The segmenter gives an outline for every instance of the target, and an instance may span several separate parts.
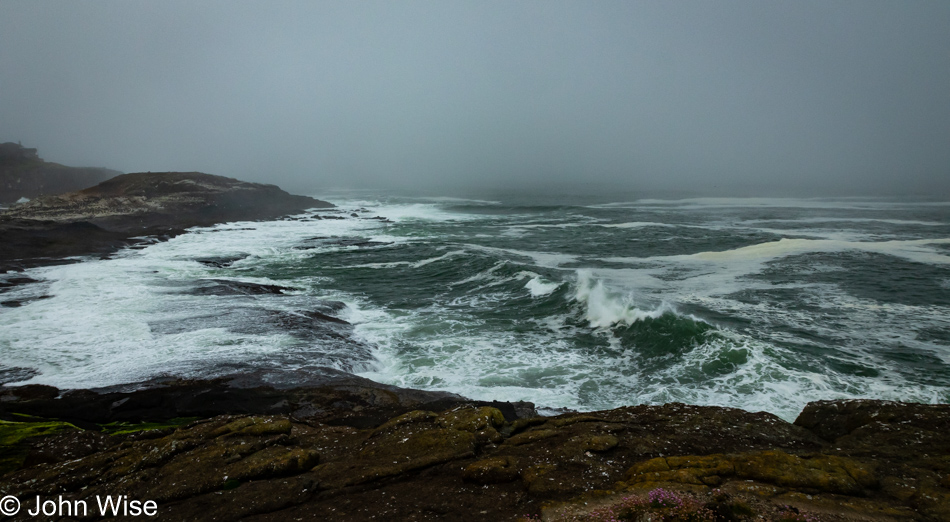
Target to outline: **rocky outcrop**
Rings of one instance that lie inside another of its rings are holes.
[[[349,399],[307,391],[294,391],[287,402],[306,400],[312,410],[272,414],[219,415],[141,431],[126,422],[124,432],[110,435],[108,424],[99,432],[46,426],[53,432],[31,438],[22,468],[0,478],[0,495],[16,495],[28,509],[37,497],[82,500],[108,494],[158,502],[160,516],[172,520],[423,520],[511,520],[517,518],[555,520],[787,520],[949,520],[950,495],[950,435],[928,428],[947,425],[947,407],[863,401],[812,403],[799,423],[791,424],[769,414],[677,404],[628,407],[610,411],[537,417],[524,405],[474,403],[457,397],[424,400],[366,399],[380,392],[365,389]],[[0,400],[6,411],[52,401],[53,389],[6,389]],[[348,409],[378,412],[384,402],[394,415],[363,415],[359,421],[342,414]],[[843,410],[851,418],[872,419],[839,427]],[[94,433],[78,443],[77,433]]]
[[[138,232],[158,228],[174,229],[210,225],[227,221],[272,219],[311,208],[330,208],[331,204],[308,197],[288,194],[276,186],[245,182],[230,178],[194,172],[167,172],[123,174],[90,188],[67,194],[40,198],[12,207],[4,213],[4,217],[65,223],[88,222],[110,231]]]
[[[36,149],[25,148],[16,143],[8,142],[0,144],[0,204],[8,204],[16,202],[21,198],[34,198],[46,195],[54,195],[84,189],[122,173],[113,170],[101,168],[71,167],[44,161],[38,155]]]
[[[92,390],[61,390],[43,385],[0,387],[0,419],[15,420],[11,415],[29,415],[62,420],[80,426],[93,428],[98,425],[117,422],[165,421],[174,418],[207,418],[223,414],[282,414],[295,418],[335,425],[347,425],[355,427],[375,427],[394,417],[416,409],[440,410],[462,404],[490,405],[500,409],[508,419],[516,419],[519,415],[515,408],[525,408],[521,415],[534,413],[530,403],[501,403],[472,401],[454,394],[407,389],[382,384],[343,372],[326,369],[324,375],[311,377],[293,387],[277,388],[267,383],[271,378],[270,374],[247,373],[208,380],[160,380],[121,387]]]
[[[298,213],[310,208],[330,208],[332,204],[307,197],[288,194],[276,186],[245,182],[230,178],[194,172],[122,174],[92,187],[72,193],[42,197],[10,207],[0,215],[0,243],[11,246],[0,251],[0,270],[48,263],[55,259],[70,256],[103,254],[133,242],[132,238],[144,236],[171,237],[190,227],[211,225],[229,221],[274,219],[284,215]]]

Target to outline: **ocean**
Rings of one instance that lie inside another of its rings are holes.
[[[64,388],[104,387],[165,376],[206,377],[256,370],[277,386],[343,371],[397,386],[453,392],[477,400],[533,401],[542,412],[603,410],[627,405],[679,402],[766,411],[793,420],[807,402],[821,399],[870,398],[932,403],[950,403],[950,202],[879,199],[792,199],[720,198],[590,203],[517,199],[499,201],[375,196],[365,193],[316,194],[339,207],[268,222],[242,222],[195,229],[164,242],[147,242],[109,257],[0,275],[0,279],[27,276],[39,282],[13,286],[0,296],[0,380],[8,384],[42,383]]]

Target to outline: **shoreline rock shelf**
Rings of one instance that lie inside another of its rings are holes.
[[[452,395],[398,389],[343,375],[312,386],[280,390],[246,380],[173,381],[131,391],[62,391],[43,386],[0,388],[0,411],[6,432],[41,422],[50,428],[6,447],[9,458],[16,447],[22,467],[0,478],[0,494],[18,496],[23,502],[58,494],[75,501],[107,493],[157,501],[161,517],[176,520],[412,519],[501,520],[531,515],[550,520],[578,520],[637,495],[660,490],[697,502],[728,520],[742,520],[790,509],[819,520],[948,520],[950,508],[950,405],[925,405],[866,400],[813,402],[790,424],[770,414],[726,408],[670,404],[538,417],[530,404],[480,403]]]
[[[66,257],[88,255],[106,255],[145,236],[167,239],[191,227],[212,225],[232,221],[265,220],[301,212],[313,208],[332,208],[333,204],[303,196],[291,195],[276,186],[245,182],[234,179],[195,172],[168,172],[122,174],[87,189],[61,195],[45,196],[13,206],[0,213],[0,241],[5,247],[0,254],[0,271],[60,262]]]

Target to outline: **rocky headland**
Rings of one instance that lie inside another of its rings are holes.
[[[48,519],[100,519],[95,496],[126,495],[131,499],[155,500],[161,520],[764,520],[950,520],[950,406],[863,400],[814,402],[791,424],[771,414],[724,408],[670,404],[538,417],[529,403],[479,403],[449,394],[404,390],[348,376],[293,389],[276,389],[245,375],[211,381],[170,381],[132,390],[63,390],[38,385],[0,388],[0,440],[3,444],[0,496],[15,495],[23,504],[23,513],[36,509],[36,500],[87,501],[89,516],[53,516]]]
[[[0,144],[0,205],[11,204],[23,198],[30,199],[46,195],[53,195],[82,189],[91,186],[122,173],[110,169],[90,167],[72,167],[45,161],[39,157],[36,149],[24,147],[17,143],[7,142]]]
[[[41,197],[12,206],[0,214],[0,241],[5,247],[0,255],[0,271],[49,263],[70,256],[108,254],[145,236],[165,238],[179,234],[189,227],[211,225],[230,221],[265,220],[300,212],[310,208],[330,208],[333,204],[303,196],[291,195],[274,185],[244,182],[235,179],[195,172],[149,173],[122,174],[92,187],[75,192]]]

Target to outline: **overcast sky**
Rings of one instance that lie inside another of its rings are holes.
[[[950,3],[946,1],[549,1],[206,1],[0,0],[0,141],[21,141],[48,160],[76,166],[103,166],[125,171],[199,170],[314,193],[335,187],[417,190],[450,194],[474,190],[569,190],[609,192],[683,189],[714,194],[950,194]]]

